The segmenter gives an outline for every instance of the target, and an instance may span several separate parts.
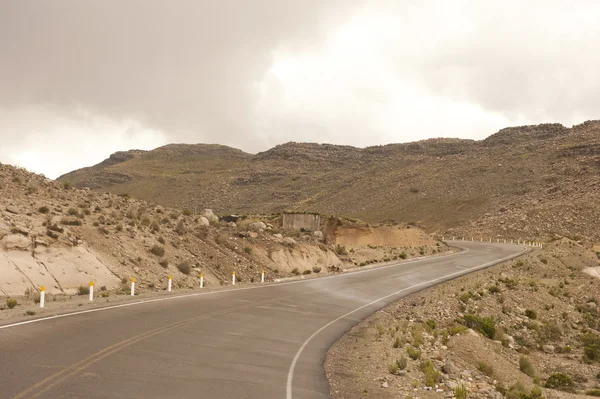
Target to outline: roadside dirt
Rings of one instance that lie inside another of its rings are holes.
[[[600,327],[598,320],[600,297],[600,280],[583,273],[584,268],[598,266],[598,259],[595,253],[568,239],[561,239],[518,259],[440,285],[406,298],[368,318],[352,329],[331,348],[325,362],[333,399],[376,398],[449,398],[461,396],[460,388],[465,387],[467,397],[499,399],[505,397],[513,399],[573,397],[587,393],[595,395],[599,393]]]

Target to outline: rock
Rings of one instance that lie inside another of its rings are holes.
[[[31,246],[31,241],[26,237],[22,235],[7,235],[0,241],[6,250],[26,250]]]
[[[543,345],[542,348],[543,351],[548,354],[554,353],[555,349],[556,348],[552,345]]]
[[[292,246],[292,245],[296,245],[297,243],[293,238],[289,237],[285,237],[283,240],[283,242],[284,244]]]
[[[215,215],[211,209],[205,209],[203,214],[201,215],[204,217],[211,223],[217,223],[219,222],[219,218]]]
[[[209,226],[210,224],[209,219],[204,216],[200,216],[198,220],[200,226]]]
[[[135,273],[139,273],[140,269],[138,266],[135,266],[133,270],[134,270]]]
[[[277,234],[273,234],[273,237],[280,239],[283,239],[283,235],[280,233],[275,233]]]
[[[227,225],[230,227],[236,228],[237,226],[238,225],[234,222],[229,222]]]
[[[459,386],[459,385],[456,381],[450,380],[445,383],[448,388],[453,390]]]
[[[249,237],[252,238],[258,238],[259,234],[256,232],[249,232]]]
[[[453,363],[449,359],[441,368],[443,373],[448,374],[453,374],[455,371],[456,370]]]
[[[460,373],[461,377],[461,378],[466,379],[470,378],[472,376],[472,372],[469,370],[464,370]]]
[[[323,238],[323,234],[322,231],[314,231],[313,234],[313,236],[319,239],[322,239]]]
[[[251,230],[258,231],[265,230],[267,226],[266,225],[264,222],[254,222],[249,224],[249,226]]]
[[[388,388],[389,386],[387,382],[388,381],[384,381],[382,384],[383,389],[384,388]]]
[[[6,211],[13,214],[20,214],[20,210],[17,207],[9,205],[7,206],[6,207]]]

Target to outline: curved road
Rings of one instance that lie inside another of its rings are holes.
[[[0,398],[203,398],[310,399],[329,398],[329,386],[323,370],[323,363],[327,350],[343,333],[369,315],[408,294],[487,266],[518,256],[526,248],[516,245],[457,242],[465,251],[453,255],[400,263],[396,265],[322,278],[287,283],[247,287],[175,298],[169,297],[152,302],[13,326],[0,326]]]

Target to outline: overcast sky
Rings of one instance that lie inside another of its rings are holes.
[[[117,150],[149,149],[172,142],[225,144],[254,153],[288,141],[319,142],[365,146],[440,137],[483,138],[506,126],[558,121],[568,126],[600,117],[600,1],[517,0],[486,1],[474,0],[251,0],[121,0],[73,1],[0,0],[0,162],[20,165],[53,178],[74,169],[98,163]]]

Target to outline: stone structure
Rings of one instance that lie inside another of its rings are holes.
[[[283,213],[283,229],[313,231],[320,231],[320,226],[321,220],[319,214],[303,213]]]

